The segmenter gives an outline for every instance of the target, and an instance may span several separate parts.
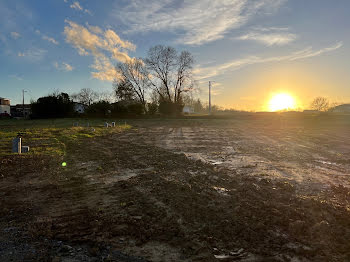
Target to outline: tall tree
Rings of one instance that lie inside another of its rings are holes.
[[[146,93],[150,87],[150,83],[147,69],[142,59],[138,59],[134,58],[127,61],[123,63],[118,63],[116,67],[116,71],[121,75],[121,79],[117,79],[114,84],[117,88],[116,95],[118,90],[119,95],[125,96],[126,95],[135,98],[143,105],[144,109],[146,109]]]
[[[187,51],[182,51],[179,55],[175,48],[168,46],[157,45],[149,49],[147,58],[145,60],[146,65],[149,72],[151,86],[157,91],[162,100],[163,100],[177,104],[182,102],[181,93],[189,91],[193,88],[193,76],[192,72],[194,60],[191,54]]]

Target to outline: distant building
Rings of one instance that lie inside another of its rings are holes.
[[[337,106],[332,109],[332,112],[339,113],[350,113],[350,104],[343,104],[338,106]]]
[[[26,118],[30,116],[32,112],[31,109],[31,104],[16,104],[18,105],[11,106],[11,116],[16,117],[24,117]],[[24,108],[24,112],[23,110]]]
[[[318,113],[321,111],[315,110],[304,110],[303,113],[311,113],[309,114],[314,113]]]
[[[187,114],[191,114],[195,113],[194,108],[190,106],[184,106],[183,109],[183,113]]]
[[[7,115],[5,114],[11,115],[10,100],[5,98],[1,98],[0,96],[0,115]]]
[[[77,113],[81,114],[85,113],[85,105],[81,103],[74,102],[74,111]]]

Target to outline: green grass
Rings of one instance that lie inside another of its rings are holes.
[[[84,140],[93,138],[93,137],[106,135],[110,133],[119,132],[131,128],[131,126],[126,124],[125,121],[116,121],[116,128],[104,128],[105,119],[67,119],[33,120],[18,120],[12,119],[10,120],[0,120],[0,156],[4,156],[12,154],[12,140],[16,137],[19,132],[24,133],[22,140],[22,145],[30,146],[30,150],[29,154],[40,154],[58,156],[66,156],[66,148],[69,143],[79,143]],[[79,123],[78,127],[73,126],[74,123]],[[109,123],[114,121],[108,120]],[[89,128],[87,125],[89,122]]]

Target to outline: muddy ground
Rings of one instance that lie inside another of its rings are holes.
[[[132,129],[106,136],[83,139],[77,144],[67,144],[67,155],[61,158],[40,155],[20,156],[10,155],[0,157],[0,261],[350,261],[350,118],[302,118],[282,117],[278,115],[271,117],[248,117],[237,119],[208,120],[204,119],[172,120],[132,120]],[[62,161],[68,162],[66,167],[61,166]]]

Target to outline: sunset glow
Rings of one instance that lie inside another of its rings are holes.
[[[281,94],[277,94],[272,97],[269,102],[269,110],[274,112],[277,111],[294,109],[296,108],[296,104],[295,100],[291,95],[283,93],[279,93]]]
[[[204,0],[200,1],[158,0],[132,0],[128,1],[112,0],[101,1],[87,0],[28,1],[24,0],[0,0],[0,97],[10,99],[11,105],[26,104],[57,91],[71,95],[79,93],[82,88],[89,88],[111,102],[116,102],[113,83],[122,76],[114,70],[117,64],[136,59],[146,59],[150,48],[160,45],[173,47],[180,53],[184,50],[194,56],[189,76],[194,81],[183,86],[192,92],[180,92],[183,96],[201,100],[202,105],[209,104],[208,82],[216,83],[211,87],[211,103],[221,108],[253,112],[282,110],[296,102],[295,110],[308,110],[313,99],[318,96],[327,97],[331,104],[350,104],[350,80],[348,70],[350,66],[350,41],[348,11],[350,7],[350,1],[345,0],[335,1],[249,0]],[[155,86],[151,85],[145,93],[145,102],[150,103]],[[291,94],[293,99],[283,96],[275,99],[271,97],[278,94]],[[188,107],[193,105],[185,98]],[[23,100],[22,89],[26,90]],[[177,82],[167,79],[173,84]]]

